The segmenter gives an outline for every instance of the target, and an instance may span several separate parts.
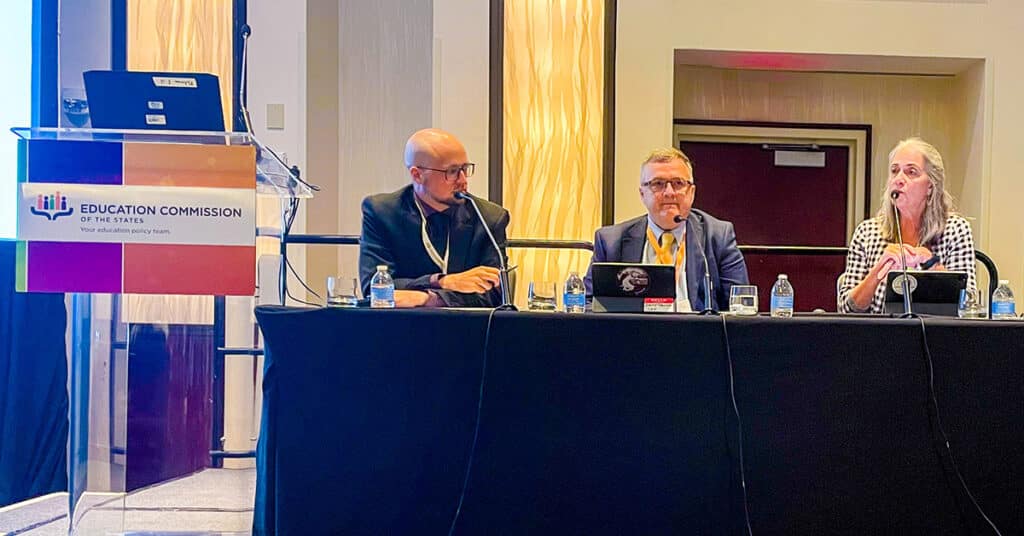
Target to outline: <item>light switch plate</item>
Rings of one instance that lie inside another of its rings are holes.
[[[285,108],[284,104],[267,104],[266,113],[266,128],[269,130],[283,130],[285,127]]]

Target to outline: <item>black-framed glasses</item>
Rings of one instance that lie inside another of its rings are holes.
[[[452,182],[458,180],[460,173],[464,174],[466,178],[472,177],[475,170],[475,163],[466,163],[464,164],[450,167],[446,169],[439,169],[420,166],[415,166],[421,169],[444,173],[447,181]]]
[[[680,193],[686,193],[694,186],[694,182],[690,180],[680,179],[667,180],[659,179],[655,179],[642,183],[642,186],[648,187],[652,192],[659,193],[664,191],[668,185],[671,185],[674,191]]]

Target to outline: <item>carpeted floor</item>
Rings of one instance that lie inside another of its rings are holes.
[[[98,535],[153,536],[172,533],[177,536],[236,534],[250,534],[255,486],[255,469],[208,469],[192,475],[139,490],[125,496],[113,494],[87,494],[80,505],[88,505],[77,526],[77,534]],[[60,493],[38,498],[0,510],[0,536],[64,536],[68,535],[67,493]]]

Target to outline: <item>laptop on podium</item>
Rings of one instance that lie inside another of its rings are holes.
[[[658,264],[618,263],[607,263],[594,263],[592,267],[593,297],[592,308],[594,312],[647,313],[674,313],[676,290],[674,266]]]
[[[86,93],[93,128],[101,129],[140,130],[166,130],[224,132],[225,128],[218,76],[212,74],[129,71],[104,71],[94,70],[83,73]]]

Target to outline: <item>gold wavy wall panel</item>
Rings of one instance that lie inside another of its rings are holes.
[[[129,70],[212,73],[219,77],[221,96],[226,128],[231,131],[231,117],[233,89],[232,50],[233,4],[232,0],[127,0],[127,64]]]
[[[218,76],[226,130],[231,130],[231,119],[233,84],[233,60],[232,43],[233,9],[231,0],[127,0],[126,13],[126,66],[128,70],[211,73]],[[204,296],[149,296],[128,295],[125,299],[124,320],[132,322],[196,323],[212,324],[212,298]],[[268,203],[261,196],[258,200],[259,214],[272,213],[276,208],[276,199]],[[257,254],[276,251],[276,246],[261,238],[257,244]]]
[[[512,213],[508,236],[519,238],[575,239],[591,240],[601,220],[604,71],[604,0],[505,1],[504,44],[504,132],[503,205]],[[556,281],[561,288],[570,269],[579,270],[582,277],[590,258],[590,253],[568,250],[520,249],[510,251],[511,263],[519,265],[516,303],[524,307],[529,281]]]
[[[212,73],[218,75],[226,130],[232,129],[233,65],[232,35],[233,15],[231,0],[127,0],[126,66],[130,70],[144,70]],[[280,209],[277,199],[261,196],[257,200],[259,226],[280,226]],[[279,248],[276,239],[260,238],[257,242],[257,254],[275,254]]]

